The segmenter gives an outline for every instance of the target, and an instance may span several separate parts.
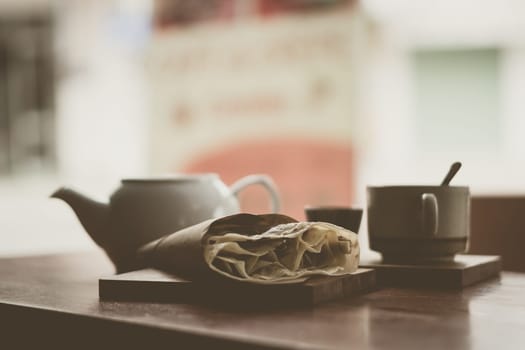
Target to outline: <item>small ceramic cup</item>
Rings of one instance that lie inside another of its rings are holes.
[[[306,206],[305,211],[306,217],[308,221],[314,221],[327,222],[347,229],[357,234],[359,230],[363,212],[364,209],[339,206]]]

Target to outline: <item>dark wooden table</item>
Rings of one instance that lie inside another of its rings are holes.
[[[176,348],[181,349],[224,348],[359,349],[525,349],[525,274],[503,273],[501,278],[481,283],[460,291],[400,289],[390,288],[343,300],[313,307],[296,309],[236,310],[200,305],[120,302],[99,302],[97,277],[113,273],[111,265],[101,254],[63,255],[0,259],[0,348],[11,349],[2,345],[16,342],[25,345],[116,345],[120,348]],[[209,290],[210,297],[221,297],[213,295],[214,290]]]

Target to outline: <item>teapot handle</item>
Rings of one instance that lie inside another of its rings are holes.
[[[271,208],[272,212],[277,213],[280,211],[280,201],[278,191],[276,186],[272,179],[269,176],[260,174],[252,174],[254,175],[249,175],[242,178],[233,183],[230,188],[231,191],[236,197],[240,191],[249,186],[255,184],[259,184],[263,186],[268,192],[270,196],[271,200]]]

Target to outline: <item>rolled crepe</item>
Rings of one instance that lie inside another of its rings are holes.
[[[265,284],[302,282],[312,275],[340,275],[355,272],[359,262],[359,248],[357,235],[353,232],[332,224],[321,222],[299,222],[287,216],[276,214],[257,215],[245,214],[237,214],[218,219],[206,221],[173,233],[140,248],[138,254],[144,265],[161,269],[190,280],[201,280],[219,276],[240,281]]]

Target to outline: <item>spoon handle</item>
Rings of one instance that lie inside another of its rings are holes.
[[[441,184],[441,186],[448,186],[450,182],[462,166],[461,162],[456,162],[452,164],[447,174],[443,180]]]

